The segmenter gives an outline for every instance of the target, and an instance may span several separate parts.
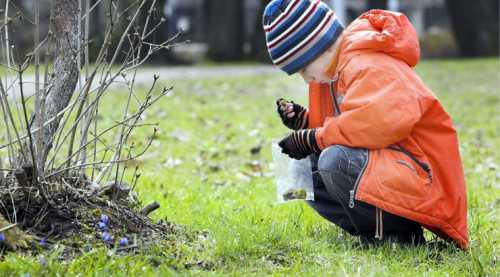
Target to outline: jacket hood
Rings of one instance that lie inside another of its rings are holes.
[[[401,13],[383,10],[370,10],[362,15],[350,24],[348,28],[344,31],[343,40],[340,47],[342,53],[347,54],[352,51],[378,51],[386,53],[395,58],[403,61],[412,67],[418,63],[420,56],[420,50],[418,38],[415,30],[406,16]]]

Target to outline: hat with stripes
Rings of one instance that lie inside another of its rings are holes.
[[[333,45],[344,29],[334,12],[324,3],[319,0],[272,0],[265,8],[263,16],[263,26],[265,33],[267,47],[271,58],[274,64],[290,75],[299,71],[310,63],[332,45]]]

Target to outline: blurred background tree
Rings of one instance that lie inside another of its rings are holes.
[[[244,1],[224,0],[206,0],[204,3],[205,11],[207,18],[207,30],[208,56],[215,60],[241,60],[244,56],[243,48],[245,36],[244,25]]]
[[[472,4],[465,0],[421,0],[417,1],[403,0],[323,0],[336,10],[346,25],[366,10],[373,9],[390,9],[406,13],[414,25],[421,40],[422,52],[424,57],[442,57],[498,55],[498,0],[481,0]],[[205,45],[208,52],[208,58],[214,61],[240,60],[247,60],[263,62],[269,62],[268,54],[265,45],[264,35],[261,24],[261,16],[265,6],[271,0],[244,0],[240,1],[220,0],[186,0],[192,6],[198,6],[202,8],[190,14],[183,15],[192,19],[192,25],[200,26],[201,32],[188,33],[187,37],[196,37],[194,41]]]
[[[165,21],[157,31],[149,37],[151,44],[176,35],[181,29],[183,33],[180,40],[187,40],[191,42],[175,48],[171,51],[164,51],[151,60],[156,63],[190,63],[202,61],[205,57],[215,62],[224,61],[245,61],[270,62],[265,44],[264,35],[261,24],[263,9],[270,0],[156,0],[152,14],[155,19],[166,17]],[[342,22],[346,25],[368,9],[389,9],[402,12],[408,16],[418,32],[424,57],[469,57],[499,55],[499,0],[479,0],[472,2],[465,0],[322,0],[333,7]],[[31,46],[33,7],[33,0],[9,0],[10,5],[8,21],[9,38],[17,47],[14,52],[21,58]],[[96,55],[97,45],[101,45],[104,34],[102,28],[106,23],[106,15],[112,8],[112,2],[119,6],[126,6],[137,2],[137,0],[88,0],[93,5],[98,3],[92,11],[91,29],[92,41],[90,47],[91,57]],[[39,0],[42,4],[41,16],[49,16],[51,0]],[[47,31],[49,26],[40,26],[42,37]],[[0,0],[0,8],[5,8],[6,0]],[[137,26],[144,23],[145,13],[138,22]],[[4,18],[0,18],[0,22],[6,22]],[[115,26],[118,30],[124,26]]]
[[[367,3],[367,9],[387,9],[387,0],[368,0]]]
[[[463,0],[447,0],[446,2],[451,20],[453,31],[459,46],[461,55],[465,57],[472,57],[492,55],[499,55],[499,0],[477,0],[473,1]]]

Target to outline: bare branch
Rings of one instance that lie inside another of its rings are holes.
[[[39,67],[40,63],[39,44],[39,7],[39,1],[34,1],[34,20],[35,24],[34,39],[34,50],[35,84],[35,98],[36,96],[35,105],[35,117],[37,121],[36,125],[41,127],[43,120],[43,116],[41,112],[42,111],[41,104],[43,96],[41,95],[40,88],[40,76]],[[38,165],[37,171],[40,172],[40,175],[43,176],[43,166],[40,166],[44,162],[41,160],[43,151],[42,138],[39,134],[38,136],[37,134],[35,147],[36,151],[36,155],[38,158],[35,164]]]
[[[29,145],[32,163],[33,172],[32,177],[32,184],[35,184],[38,188],[43,199],[48,203],[50,203],[49,199],[45,190],[38,181],[37,165],[36,163],[35,152],[33,148],[33,140],[29,124],[26,106],[25,104],[26,104],[24,96],[22,80],[23,71],[19,70],[19,80],[20,87],[21,101],[23,108],[24,117],[27,128],[26,127],[27,131],[29,140]]]

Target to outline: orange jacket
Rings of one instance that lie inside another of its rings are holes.
[[[456,132],[452,125],[452,121],[435,96],[424,84],[412,69],[418,62],[420,53],[416,32],[406,17],[400,13],[378,10],[372,10],[362,15],[346,28],[341,38],[337,57],[327,71],[336,82],[329,84],[311,84],[309,98],[309,128],[319,128],[316,137],[321,149],[336,144],[370,149],[368,162],[352,196],[357,200],[366,202],[386,211],[418,222],[441,237],[454,240],[462,249],[468,248],[467,210],[465,182]],[[332,102],[332,91],[338,104],[339,112],[335,114],[335,106]]]

